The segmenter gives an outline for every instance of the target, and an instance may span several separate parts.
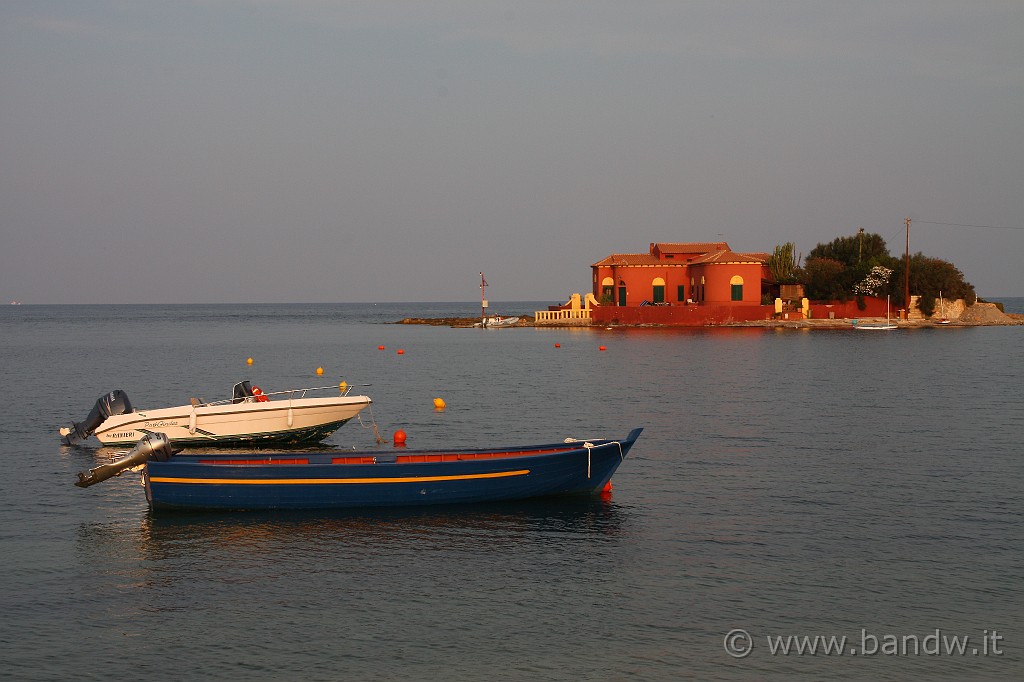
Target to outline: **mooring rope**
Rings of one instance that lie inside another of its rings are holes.
[[[372,403],[368,406],[371,419],[373,432],[377,444],[382,444],[384,440],[379,431],[379,429],[374,417]],[[363,423],[362,414],[358,413],[356,417],[362,428],[367,429],[372,428]]]
[[[621,442],[619,441],[609,441],[601,445],[614,444],[618,446],[620,457],[620,462],[624,462],[624,454]],[[588,478],[589,476],[589,452],[590,448],[599,447],[594,445],[588,441],[583,441],[583,447],[588,448]],[[571,437],[566,437],[563,442],[568,443],[575,443],[580,442],[582,440]]]

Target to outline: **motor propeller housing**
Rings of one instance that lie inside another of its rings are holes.
[[[152,433],[144,436],[131,451],[119,460],[93,468],[87,473],[79,473],[75,485],[84,488],[119,475],[125,470],[141,465],[150,460],[167,461],[175,454],[172,448],[170,439],[163,433]]]
[[[72,422],[72,426],[59,429],[64,445],[75,445],[87,439],[109,416],[132,413],[133,409],[126,393],[118,388],[99,398],[85,420],[80,423]]]

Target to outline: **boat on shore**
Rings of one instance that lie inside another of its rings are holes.
[[[637,427],[624,440],[568,438],[559,443],[473,449],[305,452],[301,453],[177,453],[174,441],[159,433],[147,435],[121,459],[80,474],[76,486],[87,487],[120,474],[127,469],[140,468],[149,506],[155,510],[248,510],[389,507],[505,501],[557,495],[594,494],[603,491],[643,430]]]
[[[488,316],[490,317],[483,317],[477,326],[481,326],[485,328],[494,328],[511,327],[517,325],[521,321],[519,317]]]
[[[867,331],[874,330],[889,330],[898,329],[898,325],[892,322],[890,316],[890,299],[887,295],[886,306],[886,319],[885,323],[866,323],[858,324],[857,319],[853,320],[853,327],[858,330],[863,330]]]
[[[166,434],[177,446],[221,446],[232,447],[257,445],[314,443],[325,439],[371,404],[372,400],[366,395],[349,395],[351,388],[345,381],[335,386],[305,388],[265,393],[246,380],[234,385],[231,398],[210,402],[193,398],[189,404],[163,408],[134,410],[125,391],[115,390],[100,397],[85,420],[59,430],[64,445],[76,445],[93,435],[105,446],[133,445],[143,436],[158,432]],[[339,391],[339,396],[306,397],[310,392]]]
[[[940,314],[940,318],[938,324],[942,325],[946,325],[950,324],[950,320],[947,317],[945,313],[945,309],[941,290],[939,292]]]

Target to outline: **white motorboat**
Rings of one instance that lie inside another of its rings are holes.
[[[313,443],[323,440],[372,403],[366,395],[349,395],[350,387],[344,382],[336,386],[293,389],[265,394],[247,380],[234,385],[232,398],[207,403],[193,397],[191,404],[163,408],[134,410],[124,391],[116,390],[100,397],[84,422],[76,423],[59,430],[63,444],[74,445],[93,435],[105,446],[132,445],[145,435],[161,431],[180,446],[228,446],[293,443]],[[340,396],[306,397],[309,392],[339,390]]]
[[[519,322],[520,318],[516,317],[491,316],[482,318],[481,326],[488,328],[509,327],[514,326]]]

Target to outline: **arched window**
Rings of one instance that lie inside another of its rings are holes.
[[[730,279],[731,291],[731,301],[743,301],[743,277],[736,275]]]
[[[614,301],[614,287],[615,283],[613,278],[609,277],[604,277],[601,283],[601,303],[609,303]]]
[[[665,279],[658,277],[652,281],[652,301],[655,303],[665,303]]]

